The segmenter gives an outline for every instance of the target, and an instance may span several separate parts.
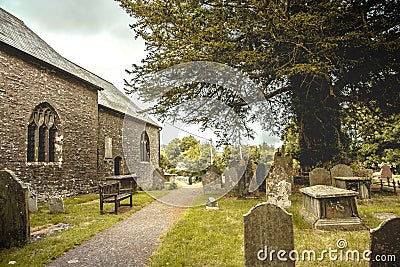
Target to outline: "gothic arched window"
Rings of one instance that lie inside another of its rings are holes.
[[[31,116],[28,127],[27,162],[54,162],[56,158],[56,148],[57,126],[58,118],[56,113],[52,107],[47,103],[42,103],[35,108]]]
[[[141,161],[144,162],[149,162],[150,160],[150,143],[148,135],[145,130],[141,135],[140,146],[140,151]]]

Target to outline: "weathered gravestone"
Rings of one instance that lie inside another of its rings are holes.
[[[291,266],[295,266],[294,243],[294,237],[292,219],[292,215],[288,213],[283,209],[271,203],[260,203],[251,209],[248,213],[244,215],[244,243],[245,265],[249,267],[262,266],[282,266],[286,267]]]
[[[292,156],[288,155],[285,155],[285,147],[282,147],[282,151],[279,151],[279,148],[278,150],[274,155],[274,166],[280,166],[284,168],[287,175],[292,176],[293,172],[293,160]]]
[[[387,178],[391,179],[392,177],[392,173],[389,165],[384,165],[381,167],[381,171],[380,178]]]
[[[54,196],[49,199],[49,205],[50,213],[53,214],[60,213],[64,213],[65,211],[64,207],[63,198],[60,196]]]
[[[238,181],[238,170],[236,166],[232,165],[233,166],[227,166],[229,167],[225,170],[224,175],[225,181],[223,186],[226,192],[228,192],[232,190],[235,186]]]
[[[400,266],[400,217],[396,217],[382,222],[378,228],[372,229],[370,231],[370,238],[371,242],[370,247],[370,251],[372,252],[370,256],[370,266],[373,267],[389,266],[394,267]],[[379,260],[381,261],[375,261],[375,259]]]
[[[30,186],[26,186],[28,187],[28,208],[29,212],[34,213],[38,211],[37,199],[37,195],[33,192],[31,187]]]
[[[326,185],[330,186],[331,184],[330,172],[323,168],[316,168],[309,173],[309,178],[310,186],[317,185]]]
[[[253,177],[253,163],[250,159],[245,159],[240,161],[240,166],[239,170],[243,170],[244,168],[244,171],[237,185],[236,196],[239,198],[243,198],[249,195],[250,191],[249,192],[250,184],[250,183]]]
[[[29,241],[30,231],[30,227],[28,207],[28,188],[17,178],[13,172],[5,170],[6,171],[0,171],[0,247],[5,247],[7,248],[15,246],[23,247]]]
[[[222,192],[222,184],[221,173],[219,169],[215,166],[211,165],[207,172],[201,177],[202,181],[203,188],[204,194],[209,194],[214,195],[223,193]]]
[[[338,164],[334,166],[330,169],[331,177],[332,181],[334,181],[334,177],[350,177],[354,176],[353,173],[353,171],[350,166],[343,164]]]
[[[291,207],[291,201],[290,199],[291,195],[291,177],[287,175],[284,168],[280,166],[273,167],[272,172],[268,176],[266,180],[266,196],[267,202],[283,207]]]

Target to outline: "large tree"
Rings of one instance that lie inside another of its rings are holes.
[[[117,0],[126,11],[135,18],[135,23],[131,25],[137,36],[145,40],[147,54],[141,65],[133,65],[131,85],[131,91],[139,94],[145,100],[154,93],[145,86],[148,75],[179,63],[194,61],[212,61],[226,64],[248,75],[255,84],[259,85],[265,98],[270,105],[274,126],[283,126],[293,117],[299,130],[299,158],[303,167],[322,165],[335,160],[340,156],[345,144],[339,115],[341,108],[355,103],[367,106],[378,106],[382,113],[395,113],[400,110],[399,81],[400,14],[399,1],[395,0],[356,1],[344,0],[337,1],[269,0],[256,1],[252,0],[231,1],[215,0],[184,1],[176,0]],[[241,96],[216,84],[195,83],[178,87],[158,97],[151,111],[163,117],[176,113],[175,108],[183,103],[200,96],[217,99],[233,109],[239,116],[249,111]],[[220,126],[216,120],[188,116],[187,122],[201,123],[206,127]],[[252,120],[244,119],[245,123]]]

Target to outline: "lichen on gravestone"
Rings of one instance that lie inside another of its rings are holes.
[[[287,175],[284,168],[280,166],[276,166],[268,176],[266,180],[266,198],[267,202],[283,207],[291,207],[291,177]]]
[[[60,196],[54,196],[49,199],[49,209],[51,214],[61,213],[65,213],[63,198]]]
[[[292,219],[292,215],[288,213],[282,208],[276,205],[269,203],[260,203],[251,209],[248,213],[244,215],[244,243],[245,267],[270,266],[295,267],[295,262],[287,256],[294,250],[294,236]],[[277,251],[284,251],[285,253],[284,257],[286,260],[277,257]]]

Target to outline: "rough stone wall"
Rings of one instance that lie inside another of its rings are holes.
[[[45,65],[26,55],[0,44],[0,169],[6,168],[12,170],[22,181],[31,183],[33,188],[38,194],[40,200],[56,194],[69,195],[81,192],[97,184],[97,143],[98,121],[98,94],[96,88],[69,75]],[[59,130],[59,140],[62,145],[61,157],[58,162],[50,163],[27,163],[27,133],[30,116],[35,107],[44,102],[49,103],[56,111],[61,123]]]
[[[118,156],[122,158],[121,170],[121,174],[135,173],[141,177],[147,179],[153,179],[153,169],[159,166],[159,145],[160,140],[159,131],[157,127],[145,123],[130,117],[126,117],[122,114],[105,107],[99,105],[99,110],[98,159],[98,171],[99,179],[103,179],[108,176],[114,175],[114,159]],[[150,162],[140,162],[140,141],[141,135],[144,130],[148,133],[150,144]],[[112,138],[112,159],[105,159],[105,137]]]

